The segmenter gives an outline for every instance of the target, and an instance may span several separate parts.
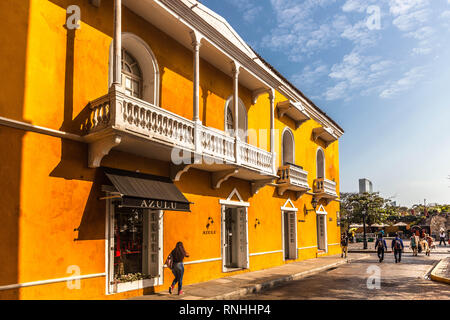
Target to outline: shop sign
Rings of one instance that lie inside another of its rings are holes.
[[[173,201],[166,200],[146,199],[134,198],[128,197],[124,197],[121,206],[124,207],[128,207],[148,209],[164,210],[181,211],[190,211],[189,207],[189,203],[185,203]]]

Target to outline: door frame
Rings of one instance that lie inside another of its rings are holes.
[[[229,199],[225,200],[219,200],[221,207],[221,244],[222,266],[222,272],[228,272],[245,269],[249,269],[249,253],[248,230],[248,207],[251,205],[247,202],[242,201],[234,201]],[[226,252],[225,254],[225,211],[227,207],[241,208],[245,208],[246,220],[245,226],[246,230],[247,256],[246,258],[247,262],[246,267],[242,268],[227,268],[225,265],[226,262],[225,259]]]
[[[285,236],[284,227],[285,221],[284,216],[284,212],[294,213],[295,220],[295,258],[293,259],[287,259],[290,260],[294,260],[298,259],[298,239],[297,218],[297,214],[298,210],[290,199],[288,199],[284,205],[280,207],[281,213],[281,227],[282,241],[283,261],[286,261],[285,254]],[[292,205],[290,206],[292,207],[287,207],[288,204]]]
[[[323,205],[320,205],[319,209],[316,212],[316,220],[317,240],[317,246],[318,250],[323,250],[327,253],[328,253],[328,249],[327,230],[327,216],[328,214]],[[324,249],[319,249],[319,223],[318,219],[319,217],[324,220]]]

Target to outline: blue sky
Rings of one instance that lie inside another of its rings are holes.
[[[254,49],[344,128],[345,134],[340,140],[340,169],[341,191],[357,191],[359,178],[366,177],[373,182],[375,190],[403,205],[427,202],[450,203],[450,136],[450,0],[204,0],[200,2],[224,17],[231,25]]]

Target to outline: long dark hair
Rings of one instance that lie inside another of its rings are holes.
[[[181,242],[177,242],[177,243],[174,250],[173,249],[174,255],[176,257],[174,257],[176,261],[182,261],[183,258],[187,255],[182,242],[180,241]]]

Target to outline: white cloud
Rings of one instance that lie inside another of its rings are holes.
[[[368,94],[377,88],[376,86],[387,73],[393,64],[390,60],[384,60],[379,57],[371,56],[365,56],[355,50],[344,56],[341,63],[333,65],[329,74],[329,78],[336,81],[335,85],[327,89],[323,97],[328,100],[344,99],[348,100],[356,92],[363,94]]]
[[[413,48],[412,51],[413,55],[417,55],[415,56],[422,55],[427,55],[431,53],[432,52],[432,48],[428,47],[415,47],[417,48]]]
[[[425,23],[428,19],[430,15],[430,10],[426,9],[423,9],[415,11],[399,15],[393,20],[393,24],[399,29],[402,31],[407,31],[412,30],[419,25]]]
[[[254,22],[259,14],[263,11],[263,7],[258,4],[260,3],[256,1],[246,0],[227,0],[227,3],[228,2],[237,8],[238,8],[240,12],[242,12],[243,17],[244,21],[248,22],[249,23]]]
[[[429,0],[390,0],[389,4],[390,6],[390,12],[395,16],[400,16],[404,15],[413,10],[416,10],[424,7],[428,5],[429,4]]]
[[[353,11],[362,12],[366,10],[367,6],[366,2],[362,0],[347,0],[343,6],[342,5],[342,10],[345,12],[351,12]]]
[[[423,66],[419,67],[416,67],[405,73],[403,75],[399,80],[388,83],[387,87],[380,93],[380,98],[391,98],[397,95],[402,92],[406,91],[414,87],[425,75],[427,68]]]
[[[311,87],[318,79],[327,75],[329,71],[328,67],[320,62],[315,62],[317,63],[309,64],[305,67],[301,73],[295,74],[292,78],[293,83],[297,86],[301,88],[305,87]]]

